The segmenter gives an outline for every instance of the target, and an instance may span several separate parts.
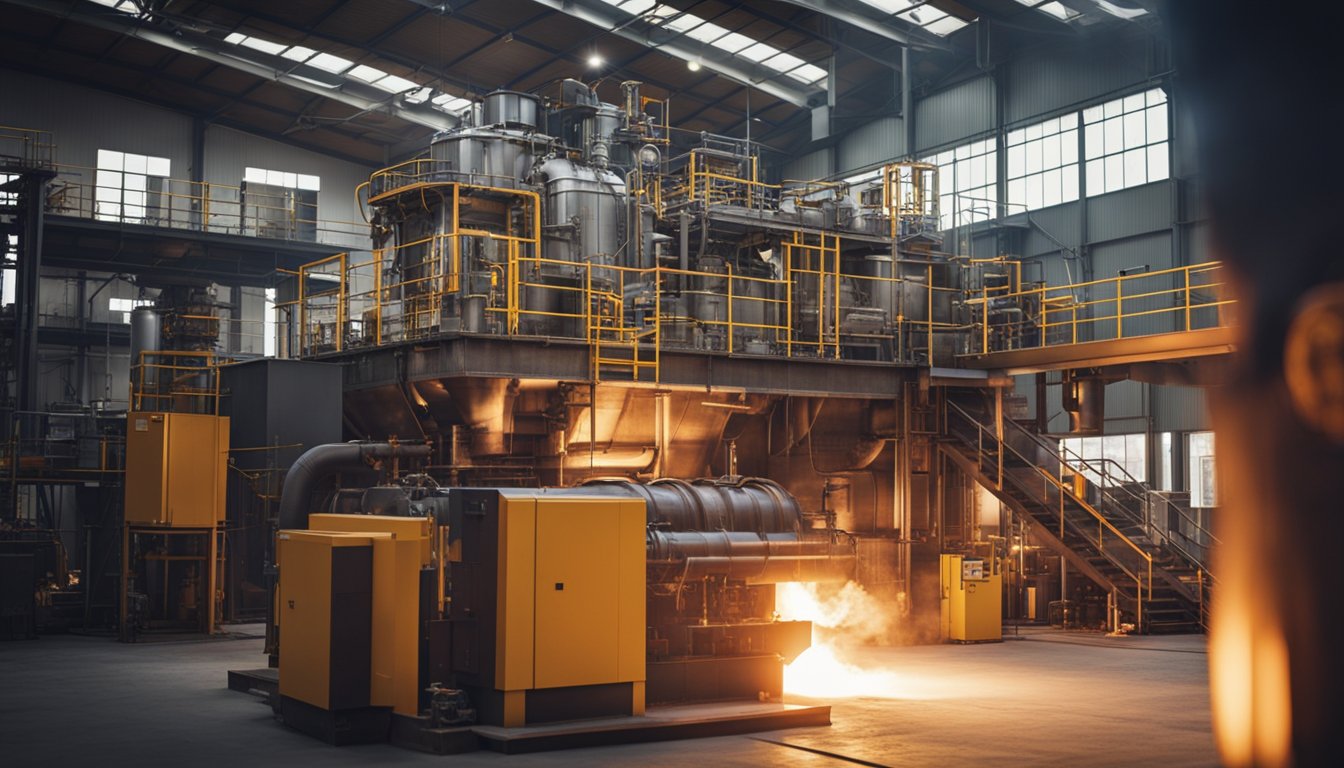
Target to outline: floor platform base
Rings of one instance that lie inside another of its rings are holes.
[[[479,726],[473,728],[483,748],[510,754],[615,744],[639,743],[732,735],[800,727],[830,725],[830,705],[813,706],[752,702],[723,702],[721,703],[651,707],[644,716],[624,717],[510,728]]]

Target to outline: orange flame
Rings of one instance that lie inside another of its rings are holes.
[[[877,697],[902,697],[902,685],[897,675],[888,671],[860,666],[848,649],[836,641],[841,636],[851,643],[873,642],[884,638],[891,622],[891,613],[857,584],[851,581],[837,591],[823,596],[816,585],[800,583],[778,584],[776,591],[776,612],[785,620],[807,620],[813,622],[813,645],[784,668],[784,689],[786,693],[816,698]]]

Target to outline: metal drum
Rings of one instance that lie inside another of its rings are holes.
[[[516,128],[535,130],[538,126],[540,106],[536,95],[518,92],[501,90],[489,94],[484,99],[481,124],[485,126],[501,125]]]
[[[855,281],[859,292],[868,296],[868,306],[883,313],[887,322],[893,322],[898,313],[899,291],[900,284],[893,281],[893,258],[888,254],[871,254],[864,257],[861,263],[857,264],[857,274],[870,278]]]
[[[444,135],[431,145],[431,159],[441,162],[447,171],[467,177],[474,183],[490,186],[514,187],[529,174],[533,161],[533,141],[530,135],[514,131],[504,131],[485,128],[470,128]]]

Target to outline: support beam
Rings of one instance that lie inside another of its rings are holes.
[[[37,391],[39,366],[38,361],[39,288],[42,261],[44,205],[47,183],[55,173],[45,169],[30,169],[10,184],[19,186],[18,208],[21,221],[15,274],[16,280],[16,401],[19,410],[28,411],[40,410]]]
[[[789,78],[763,66],[757,65],[708,45],[700,44],[683,36],[655,26],[642,33],[630,28],[635,18],[623,13],[612,12],[609,6],[586,5],[582,0],[532,0],[553,10],[581,20],[628,40],[686,61],[699,61],[723,76],[766,93],[800,107],[810,106],[811,102],[823,96],[821,92],[800,83],[796,86],[785,82]]]
[[[783,2],[810,10],[872,33],[905,46],[914,46],[935,50],[951,50],[949,46],[939,41],[932,35],[921,30],[913,35],[890,24],[891,15],[865,5],[854,7],[847,6],[835,0],[781,0]]]
[[[343,79],[317,69],[226,44],[215,38],[180,28],[171,33],[150,28],[134,17],[119,18],[120,14],[98,14],[91,12],[99,7],[87,3],[75,7],[52,0],[2,0],[7,3],[71,20],[81,24],[135,38],[309,93],[365,111],[385,113],[403,120],[439,130],[447,130],[459,124],[456,118],[428,107],[414,107],[398,104],[395,96],[373,98],[355,92],[338,81]]]

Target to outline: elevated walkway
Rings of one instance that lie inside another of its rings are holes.
[[[1058,370],[1069,370],[1155,362],[1175,362],[1230,354],[1234,349],[1234,333],[1230,327],[1208,328],[1097,341],[1061,344],[1018,349],[1009,349],[962,357],[958,363],[967,368],[1002,371],[1013,375]]]
[[[1220,263],[1211,262],[1152,272],[1142,272],[1068,285],[1024,287],[1010,279],[998,286],[986,284],[967,303],[977,317],[970,351],[957,359],[960,367],[1020,374],[1153,363],[1181,362],[1223,356],[1234,350],[1235,336],[1228,314],[1233,301],[1222,294],[1224,285]]]

